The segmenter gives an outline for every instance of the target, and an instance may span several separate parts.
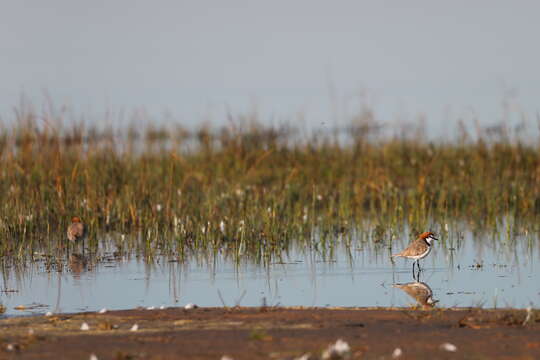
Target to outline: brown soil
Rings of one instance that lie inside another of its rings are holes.
[[[99,359],[221,359],[224,354],[234,359],[293,359],[310,352],[315,360],[327,346],[340,338],[351,346],[351,359],[392,359],[392,352],[398,347],[402,349],[401,359],[449,359],[453,358],[482,359],[540,359],[540,313],[534,310],[525,325],[526,310],[435,309],[431,310],[409,309],[377,309],[259,308],[202,308],[187,310],[179,307],[160,310],[132,310],[108,312],[104,314],[86,313],[52,316],[17,317],[0,320],[0,359],[88,359],[92,353]],[[449,352],[441,349],[441,344],[446,342],[456,345],[457,352]],[[81,325],[85,322],[89,325],[89,331],[81,331]],[[129,331],[133,324],[138,324],[139,331]]]

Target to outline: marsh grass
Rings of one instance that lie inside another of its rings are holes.
[[[82,122],[66,121],[56,113],[38,114],[28,107],[17,111],[15,124],[0,127],[0,256],[21,256],[39,249],[51,253],[66,248],[65,230],[72,215],[80,216],[91,230],[87,246],[97,248],[100,237],[109,234],[118,248],[152,256],[157,250],[182,258],[197,249],[209,253],[227,252],[236,259],[245,254],[267,263],[295,244],[331,252],[336,239],[350,244],[352,234],[362,242],[389,248],[405,229],[412,235],[428,229],[440,232],[449,247],[460,238],[448,236],[448,224],[464,222],[474,230],[488,229],[508,241],[516,235],[530,235],[539,231],[536,225],[540,207],[540,160],[537,141],[525,143],[511,138],[502,125],[496,137],[480,130],[473,134],[463,131],[457,141],[436,142],[427,139],[420,126],[411,136],[379,136],[380,125],[368,117],[354,120],[345,129],[326,132],[315,131],[307,135],[291,126],[265,126],[255,118],[238,119],[218,129],[206,125],[192,131],[178,125],[140,127],[134,125],[119,129],[94,127]]]

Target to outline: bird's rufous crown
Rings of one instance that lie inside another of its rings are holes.
[[[431,236],[433,236],[435,235],[431,232],[424,232],[418,236],[420,237],[418,238],[425,239]]]

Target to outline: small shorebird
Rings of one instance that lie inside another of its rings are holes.
[[[424,307],[434,307],[438,300],[434,300],[432,291],[430,287],[426,283],[417,281],[403,284],[394,284],[393,287],[401,289],[411,297],[415,299],[418,304]]]
[[[84,240],[84,238],[86,234],[86,229],[80,218],[76,216],[75,216],[70,220],[72,220],[71,224],[68,226],[67,233],[68,240],[74,243],[79,240]]]
[[[432,241],[437,239],[432,232],[424,232],[404,250],[396,254],[392,255],[392,258],[397,257],[402,257],[409,258],[414,260],[413,265],[413,275],[414,273],[414,268],[415,264],[417,265],[419,270],[420,270],[419,260],[424,258],[430,253],[432,245]]]

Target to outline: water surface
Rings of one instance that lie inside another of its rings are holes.
[[[466,306],[499,307],[538,307],[540,300],[539,251],[538,240],[524,237],[510,242],[500,239],[476,238],[470,233],[465,233],[453,248],[448,240],[435,244],[435,249],[422,263],[423,269],[420,275],[420,284],[413,278],[411,261],[397,258],[394,265],[389,258],[389,250],[383,246],[370,246],[353,240],[349,246],[339,243],[334,247],[332,256],[305,248],[293,248],[278,261],[265,266],[247,262],[236,264],[220,252],[210,258],[192,257],[182,263],[165,256],[155,258],[151,261],[132,255],[115,256],[112,251],[101,250],[99,261],[92,260],[95,256],[72,255],[62,266],[38,260],[24,264],[3,266],[0,301],[7,309],[5,315],[23,315],[32,313],[94,311],[102,309],[122,309],[138,307],[182,306],[192,303],[202,307],[213,306],[261,306],[343,306],[347,307],[423,305],[430,290],[432,294],[429,304],[443,307]],[[394,249],[403,247],[408,240],[404,238],[395,242]]]

